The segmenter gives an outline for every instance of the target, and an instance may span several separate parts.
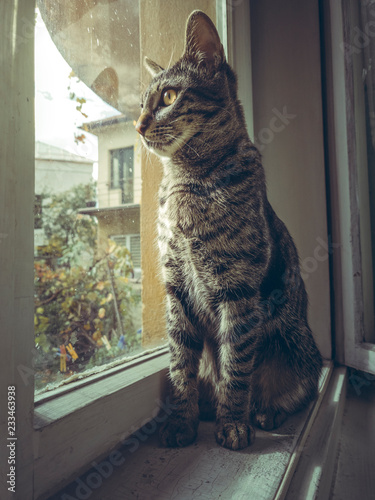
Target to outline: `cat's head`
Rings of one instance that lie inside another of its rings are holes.
[[[145,64],[153,78],[142,98],[142,111],[135,128],[140,133],[143,142],[148,149],[160,156],[170,158],[184,150],[198,153],[203,144],[213,140],[210,136],[216,131],[223,129],[233,111],[228,101],[236,100],[236,77],[226,62],[223,47],[214,24],[207,15],[200,11],[194,11],[189,17],[186,28],[185,48],[182,57],[172,67],[164,69],[146,57]]]

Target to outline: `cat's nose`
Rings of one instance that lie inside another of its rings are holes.
[[[139,118],[136,124],[135,128],[137,132],[143,136],[144,136],[147,129],[149,125],[150,121],[150,116],[145,113],[142,113]]]

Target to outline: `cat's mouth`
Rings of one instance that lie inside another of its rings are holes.
[[[161,142],[151,141],[147,139],[144,137],[142,137],[142,139],[146,147],[154,152],[158,153],[166,151],[165,150],[165,145]]]
[[[162,141],[160,141],[160,136],[158,141],[151,140],[145,136],[141,136],[141,139],[146,148],[152,152],[162,157],[171,158],[174,153],[185,145],[187,138],[191,135],[189,129],[183,134],[174,135],[170,134],[167,134],[164,136]]]

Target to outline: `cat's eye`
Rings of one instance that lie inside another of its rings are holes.
[[[177,92],[173,89],[167,89],[163,91],[162,98],[162,104],[166,106],[169,106],[174,103],[177,97]]]

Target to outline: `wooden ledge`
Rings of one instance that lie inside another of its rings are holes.
[[[102,473],[100,486],[94,489],[93,474],[101,474],[99,470],[108,470],[108,458],[99,463],[92,469],[72,482],[64,491],[49,500],[60,500],[63,493],[78,499],[79,486],[87,492],[90,488],[90,500],[121,500],[135,498],[162,500],[169,500],[177,498],[181,500],[196,499],[247,500],[252,497],[261,500],[280,499],[284,497],[289,481],[285,482],[285,477],[293,475],[305,442],[326,392],[332,372],[332,363],[327,362],[324,367],[320,383],[319,398],[305,410],[291,417],[275,432],[267,432],[257,429],[256,441],[252,446],[239,452],[235,452],[222,448],[216,443],[214,435],[214,422],[201,422],[196,443],[184,449],[164,449],[159,447],[157,435],[157,426],[150,422],[134,434],[123,447],[117,449],[118,466],[112,465],[110,474],[106,478]]]

